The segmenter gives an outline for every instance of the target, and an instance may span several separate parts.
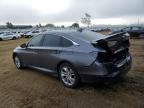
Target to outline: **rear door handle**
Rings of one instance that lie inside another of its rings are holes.
[[[39,50],[35,49],[34,52],[39,52]]]
[[[60,54],[60,51],[58,50],[53,50],[52,52],[55,54]]]

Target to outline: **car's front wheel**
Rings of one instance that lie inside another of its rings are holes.
[[[22,69],[23,67],[23,65],[19,57],[17,56],[14,57],[14,62],[16,66],[18,69]]]
[[[78,87],[78,86],[80,82],[78,74],[75,70],[73,66],[72,65],[67,63],[64,63],[60,66],[59,71],[59,75],[60,79],[65,86],[70,88],[74,88]]]

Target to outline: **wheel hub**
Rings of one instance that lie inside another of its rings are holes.
[[[15,63],[18,68],[20,68],[20,61],[18,57],[15,57]]]
[[[63,82],[67,85],[73,85],[75,82],[75,75],[73,71],[70,67],[63,67],[61,70],[61,77]]]

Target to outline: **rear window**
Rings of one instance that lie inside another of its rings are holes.
[[[39,31],[34,31],[31,33],[39,33]]]
[[[101,39],[105,37],[106,36],[95,32],[94,32],[86,30],[81,31],[83,32],[75,32],[72,34],[70,34],[78,37],[76,38],[80,38],[87,41],[93,41]]]

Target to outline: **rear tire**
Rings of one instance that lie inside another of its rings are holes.
[[[23,69],[24,68],[23,64],[18,56],[16,55],[14,58],[14,62],[17,68],[19,69]]]
[[[13,37],[12,40],[15,40],[16,38],[17,37]]]
[[[4,39],[0,38],[0,42],[1,41]]]
[[[144,34],[140,34],[139,37],[140,38],[144,38]]]
[[[72,65],[68,63],[64,63],[60,65],[59,70],[59,77],[62,83],[67,87],[71,88],[75,88],[79,86],[80,80],[78,73],[77,73]]]

